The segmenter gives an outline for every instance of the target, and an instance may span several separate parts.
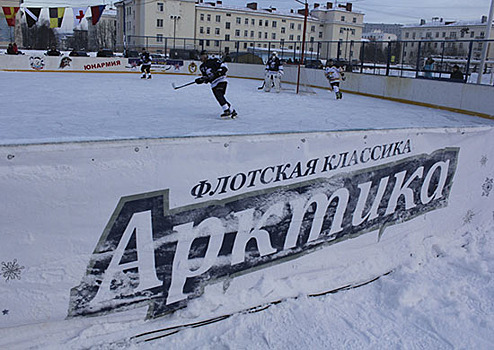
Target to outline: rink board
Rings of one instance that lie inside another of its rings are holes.
[[[494,129],[489,127],[385,130],[158,139],[0,146],[0,184],[4,200],[0,202],[1,243],[0,260],[2,268],[0,328],[7,328],[27,324],[95,317],[118,318],[123,312],[141,320],[193,314],[204,316],[220,310],[230,312],[289,297],[322,292],[382,275],[421,255],[426,241],[435,236],[447,237],[466,224],[473,215],[478,222],[493,219]]]

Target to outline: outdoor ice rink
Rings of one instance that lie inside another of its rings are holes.
[[[401,265],[379,279],[356,288],[310,297],[305,293],[261,308],[256,312],[237,312],[218,322],[198,328],[184,327],[165,338],[136,345],[128,338],[136,333],[166,326],[167,318],[147,319],[145,307],[102,316],[64,319],[70,289],[55,289],[56,285],[76,276],[79,282],[97,239],[87,237],[91,234],[99,236],[119,197],[137,194],[132,186],[117,196],[104,196],[108,190],[145,161],[159,163],[158,170],[169,166],[164,158],[147,156],[143,151],[131,161],[127,158],[86,164],[87,159],[79,160],[82,175],[76,177],[77,166],[60,164],[60,156],[70,158],[74,149],[96,144],[101,155],[111,149],[106,142],[81,144],[75,142],[227,135],[252,135],[326,131],[381,130],[376,146],[395,129],[408,129],[412,137],[431,127],[436,134],[461,134],[466,129],[494,125],[493,120],[442,110],[346,93],[343,82],[343,100],[336,100],[328,90],[317,89],[315,94],[294,94],[293,86],[285,85],[281,93],[259,91],[260,80],[230,79],[226,96],[240,115],[234,120],[220,120],[221,110],[208,85],[192,85],[175,91],[170,85],[190,82],[195,76],[154,74],[152,80],[140,80],[140,73],[1,72],[0,155],[4,160],[0,183],[4,206],[0,239],[5,253],[0,262],[15,260],[22,268],[22,279],[0,282],[0,317],[6,326],[0,329],[0,349],[285,349],[492,349],[494,342],[494,278],[494,208],[484,208],[489,218],[478,224],[475,220],[481,216],[478,206],[446,217],[447,211],[437,212],[451,223],[462,222],[451,232],[437,224],[434,231],[420,230],[430,212],[414,219],[406,234],[420,231],[421,240],[411,240],[420,255],[403,254]],[[187,160],[191,163],[188,174],[199,168],[234,162],[239,169],[247,162],[230,150],[203,157],[195,146],[213,137],[191,139],[193,149],[187,154],[192,160],[179,158],[179,169]],[[196,322],[207,307],[212,311],[225,306],[212,295],[191,301],[190,306],[171,316],[171,321]],[[56,300],[64,309],[63,319],[45,319],[40,323],[15,325],[12,320],[32,301],[43,306],[27,316],[50,315]],[[254,294],[269,296],[276,282],[262,277],[254,287],[231,300],[241,303]],[[461,193],[477,191],[482,203],[492,203],[492,199],[480,193],[480,183],[471,188],[472,167],[464,166],[467,176]],[[47,258],[48,264],[30,266],[18,255],[22,252]],[[64,224],[57,230],[36,223],[44,219],[45,212]],[[493,162],[482,153],[469,163],[487,171]],[[360,251],[348,249],[348,257],[354,270],[366,270],[366,264],[353,264]],[[75,248],[87,242],[92,247],[67,258],[63,247]],[[86,231],[78,236],[73,232],[90,222],[99,228],[97,232]],[[369,259],[369,265],[378,265],[380,259],[389,261],[391,255],[377,254]],[[466,141],[483,145],[481,137],[467,130]],[[181,181],[180,174],[167,168],[160,175]],[[8,217],[8,208],[16,204],[20,219]],[[1,295],[18,286],[10,304]],[[435,140],[423,137],[419,142],[433,150]],[[129,177],[133,185],[146,187],[145,179]],[[116,174],[110,181],[101,180],[101,172]],[[64,237],[70,244],[57,246],[56,235]],[[91,176],[102,188],[92,189],[87,181]],[[80,209],[87,207],[99,215],[82,215]],[[344,137],[336,135],[330,144],[338,146]],[[40,244],[35,235],[38,231],[46,240]],[[152,183],[146,191],[162,190]],[[267,154],[280,155],[274,146]],[[44,211],[28,210],[39,204]],[[339,150],[328,149],[326,154],[338,154]],[[464,196],[453,203],[468,203]],[[40,153],[41,162],[30,163]],[[282,159],[273,164],[284,164],[288,160]],[[30,158],[26,149],[35,149]],[[252,152],[255,161],[261,152]],[[452,142],[440,147],[456,147]],[[70,186],[78,188],[76,192],[69,192]],[[88,191],[95,196],[85,200]],[[50,197],[63,198],[54,203]],[[43,183],[49,191],[42,192]],[[176,140],[164,140],[166,145]]]

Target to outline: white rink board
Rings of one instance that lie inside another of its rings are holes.
[[[433,235],[444,236],[463,224],[471,212],[481,221],[492,220],[493,206],[492,180],[494,176],[494,128],[472,128],[387,130],[163,139],[11,146],[0,146],[0,184],[4,200],[0,204],[2,281],[0,288],[2,307],[10,310],[9,317],[0,318],[0,328],[86,316],[110,317],[128,309],[136,318],[157,317],[185,306],[206,316],[219,308],[238,310],[287,297],[320,292],[367,280],[392,270],[414,255],[421,255],[424,240]],[[317,247],[302,242],[295,247],[270,241],[273,235],[288,236],[286,231],[298,227],[293,217],[298,204],[307,206],[307,198],[329,195],[348,192],[350,198],[339,229],[334,215],[332,221],[323,220],[319,232],[314,226],[318,219],[308,222]],[[371,194],[378,192],[376,179],[388,178],[373,224],[366,228],[358,221],[352,203],[357,202],[355,187],[372,180]],[[251,252],[244,256],[246,240],[242,246],[236,236],[245,239],[254,235],[261,255]],[[401,175],[405,195],[396,198],[396,205],[389,204]],[[214,243],[203,245],[207,259],[196,258],[204,241],[193,239],[201,234]],[[137,228],[137,258],[132,248],[133,228]],[[183,281],[198,280],[190,295]],[[385,145],[396,145],[390,153],[383,152]],[[111,282],[106,271],[112,270],[116,280]],[[405,183],[413,173],[414,177],[407,191]],[[199,265],[199,270],[192,269],[191,260]],[[152,299],[159,302],[148,311]],[[229,179],[223,192],[223,183],[221,178]],[[336,156],[330,167],[326,161]]]
[[[27,52],[27,54],[15,56],[9,55],[0,55],[0,70],[24,71],[41,72],[77,72],[100,73],[116,72],[127,73],[140,71],[140,67],[131,63],[139,60],[135,58],[127,58],[118,56],[112,57],[72,57],[66,54],[58,56],[47,56],[42,53]],[[162,64],[152,64],[152,71],[157,72],[188,74],[193,74],[197,73],[198,62],[179,60],[162,60]]]

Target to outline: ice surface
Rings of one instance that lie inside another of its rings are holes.
[[[316,95],[298,95],[290,91],[265,93],[257,89],[261,82],[252,80],[230,79],[226,97],[240,114],[237,120],[220,120],[221,109],[213,97],[210,87],[205,85],[193,85],[175,91],[171,86],[172,81],[179,84],[191,81],[194,77],[188,76],[154,74],[152,80],[140,80],[140,73],[126,74],[0,72],[3,106],[0,110],[0,144],[15,144],[72,141],[217,135],[278,133],[288,132],[408,128],[419,127],[448,127],[494,125],[492,121],[450,112],[371,98],[345,93],[342,101],[335,101],[333,95],[326,90],[318,90]]]

